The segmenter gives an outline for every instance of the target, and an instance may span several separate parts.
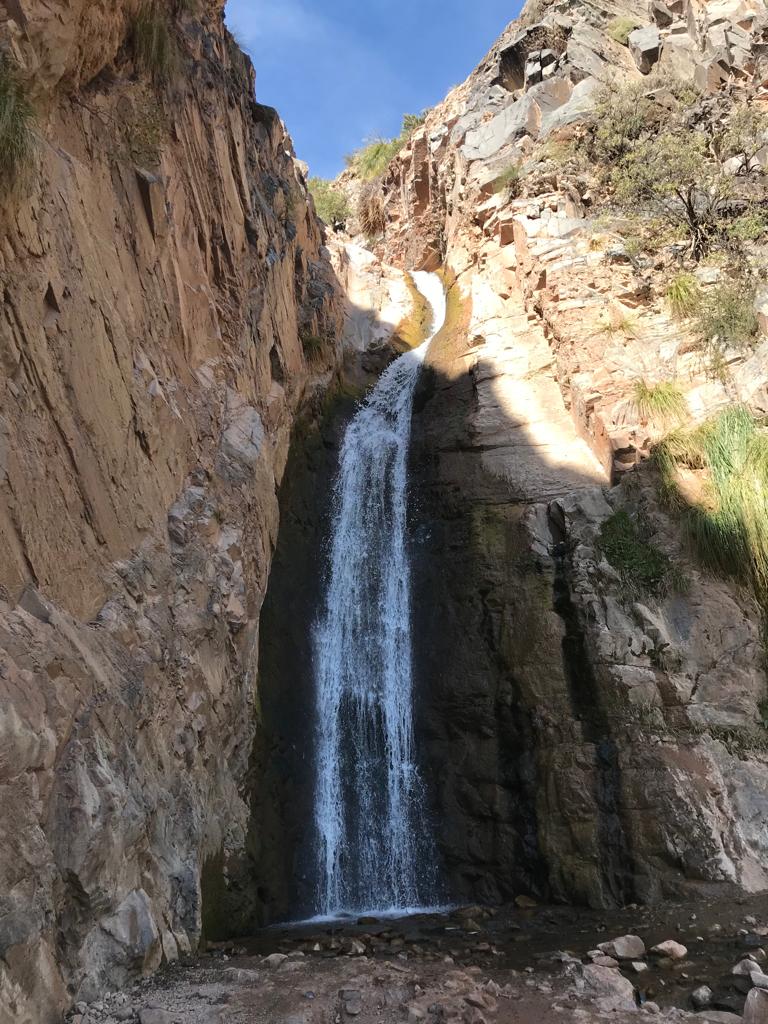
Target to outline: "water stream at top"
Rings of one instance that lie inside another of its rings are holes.
[[[433,309],[431,338],[391,363],[347,428],[335,485],[330,564],[324,607],[313,634],[318,744],[315,789],[315,824],[318,878],[315,909],[320,917],[367,913],[406,913],[435,901],[434,850],[425,812],[421,782],[414,756],[410,570],[407,547],[407,475],[413,394],[429,342],[444,323],[446,308],[444,289],[438,275],[418,271],[412,278]]]

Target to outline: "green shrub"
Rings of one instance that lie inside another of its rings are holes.
[[[402,146],[399,137],[391,140],[380,139],[373,140],[360,150],[348,158],[348,162],[358,176],[367,181],[372,180],[382,175],[391,161],[397,154]]]
[[[400,134],[392,139],[377,138],[371,141],[361,149],[345,157],[346,163],[363,180],[370,181],[382,175],[392,160],[400,151],[413,133],[424,121],[426,115],[405,114]]]
[[[298,332],[304,354],[308,360],[312,361],[316,359],[321,355],[326,343],[326,339],[308,329],[302,329]]]
[[[697,258],[703,255],[712,236],[717,232],[723,204],[731,192],[730,182],[719,164],[710,157],[706,138],[702,133],[665,131],[658,135],[643,138],[631,145],[614,167],[610,177],[617,200],[625,206],[635,209],[645,204],[664,211],[669,217],[685,226],[691,241],[691,254]]]
[[[662,426],[680,422],[685,419],[688,414],[688,408],[684,395],[678,386],[671,382],[663,382],[653,385],[647,385],[644,380],[639,380],[634,387],[634,403],[641,417]]]
[[[409,138],[417,129],[423,125],[426,119],[426,113],[420,114],[406,114],[403,116],[401,137]]]
[[[673,315],[677,319],[684,319],[692,316],[699,307],[702,300],[702,293],[700,285],[695,276],[686,272],[679,272],[670,282],[666,292],[666,299]]]
[[[667,556],[643,537],[639,526],[623,508],[612,514],[603,524],[598,539],[599,546],[612,566],[617,570],[628,589],[634,593],[650,593],[660,597],[681,584],[680,574]]]
[[[329,224],[336,222],[344,224],[350,215],[350,208],[348,199],[344,192],[334,186],[332,181],[318,177],[309,178],[308,186],[314,200],[317,212],[321,219]]]
[[[732,112],[726,129],[718,141],[722,158],[737,157],[740,162],[738,173],[747,173],[751,168],[752,162],[757,152],[765,146],[768,121],[763,113],[754,107],[742,104]]]
[[[674,433],[660,442],[654,453],[661,473],[665,492],[683,512],[686,531],[695,549],[705,564],[723,574],[750,583],[763,606],[768,610],[768,439],[768,433],[744,406],[732,406],[694,430]],[[701,501],[685,503],[681,497],[678,482],[680,468],[702,471],[704,486]]]
[[[607,34],[615,41],[624,46],[628,46],[628,38],[632,31],[639,27],[639,21],[625,16],[620,16],[613,19],[607,26]]]
[[[619,206],[635,214],[642,213],[665,219],[670,225],[684,227],[690,240],[692,254],[696,259],[703,255],[710,241],[721,234],[724,202],[734,190],[732,175],[725,174],[711,125],[692,128],[685,118],[683,109],[695,99],[695,92],[675,80],[669,82],[654,76],[652,81],[607,84],[597,93],[594,112],[587,131],[577,139],[578,148],[597,166],[605,182],[609,183]],[[671,110],[654,99],[653,90],[656,86],[672,92],[676,101]]]
[[[35,118],[34,111],[16,69],[7,56],[0,54],[0,188],[7,191],[31,165],[34,149],[34,130]]]
[[[601,164],[613,164],[631,149],[632,144],[646,132],[658,127],[666,112],[646,96],[647,86],[643,83],[617,83],[602,87],[597,93],[591,133],[583,140],[591,158]]]
[[[178,51],[167,13],[159,6],[152,2],[147,2],[139,10],[134,19],[131,29],[130,40],[135,64],[138,71],[149,74],[158,85],[164,83],[171,77],[178,64]]]
[[[498,175],[492,182],[492,193],[497,194],[506,191],[512,195],[518,194],[519,190],[521,174],[519,164],[512,164]]]
[[[764,213],[759,210],[754,210],[737,217],[728,224],[726,231],[729,238],[736,241],[756,241],[764,235],[768,229],[768,221]]]
[[[754,307],[755,284],[742,280],[724,282],[703,298],[694,316],[694,320],[706,351],[713,357],[721,356],[728,348],[744,349],[749,345],[758,331],[759,323]]]

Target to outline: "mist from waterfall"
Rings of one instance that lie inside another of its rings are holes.
[[[406,912],[435,902],[435,857],[414,750],[410,571],[407,541],[408,463],[414,390],[429,343],[445,321],[444,287],[438,275],[420,272],[413,275],[416,286],[434,310],[431,338],[391,363],[346,429],[335,487],[329,574],[323,608],[313,634],[317,739],[315,794],[315,833],[317,872],[316,913],[322,917],[371,912]]]

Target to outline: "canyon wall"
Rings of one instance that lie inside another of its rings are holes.
[[[376,186],[386,225],[375,251],[406,266],[445,266],[452,283],[452,322],[431,346],[414,424],[413,493],[417,665],[422,697],[420,727],[450,894],[463,900],[507,899],[521,892],[600,906],[677,896],[718,883],[754,891],[768,886],[768,736],[765,723],[766,678],[761,609],[748,588],[710,574],[685,543],[678,520],[660,500],[660,480],[648,456],[663,431],[639,412],[634,397],[636,382],[672,379],[681,388],[691,422],[700,422],[730,403],[746,403],[757,417],[768,410],[768,342],[760,335],[753,346],[726,353],[727,373],[713,374],[705,364],[689,326],[673,318],[663,292],[671,273],[666,254],[638,258],[623,244],[621,214],[601,203],[597,175],[563,158],[593,109],[602,84],[642,83],[655,67],[648,89],[674,88],[678,77],[700,88],[691,117],[723,119],[747,97],[759,109],[764,100],[760,64],[768,21],[761,3],[698,4],[528,5],[469,79],[432,110]],[[645,553],[663,558],[679,583],[650,594],[609,561],[600,541],[618,514],[641,531]],[[656,41],[651,54],[610,37],[619,15]],[[712,263],[696,272],[705,288],[723,273]],[[749,253],[759,269],[764,253],[758,246]]]
[[[0,357],[0,635],[0,1021],[17,1024],[55,1022],[72,999],[90,999],[197,946],[201,931],[201,875],[207,862],[223,867],[242,852],[249,818],[244,784],[255,726],[258,622],[277,534],[278,496],[296,413],[311,417],[339,364],[343,298],[290,141],[276,112],[254,100],[254,71],[223,26],[223,3],[163,5],[177,60],[163,81],[132,59],[138,0],[105,3],[21,0],[0,12],[0,34],[35,105],[37,142],[33,169],[2,202]]]
[[[706,572],[684,544],[646,457],[660,434],[631,400],[636,379],[674,373],[695,423],[733,401],[768,413],[768,342],[730,356],[727,382],[705,372],[689,334],[663,304],[659,267],[642,265],[596,214],[594,181],[551,158],[589,114],[600,82],[643,79],[652,67],[694,79],[710,98],[759,87],[766,12],[753,2],[529,6],[472,75],[429,114],[379,184],[387,230],[370,250],[325,241],[279,115],[255,100],[253,70],[223,26],[221,0],[164,5],[177,58],[163,77],[136,61],[137,1],[15,0],[0,11],[0,35],[36,107],[35,166],[0,205],[0,544],[0,1023],[52,1024],[75,998],[88,1000],[197,946],[203,929],[243,928],[293,912],[310,823],[309,627],[317,607],[327,504],[341,430],[359,394],[386,363],[411,303],[402,270],[444,266],[450,293],[449,322],[433,343],[415,404],[412,505],[418,733],[450,897],[500,901],[524,893],[603,906],[726,884],[749,892],[768,886],[766,688],[760,609],[750,590]],[[602,531],[623,509],[675,570],[675,585],[651,595],[633,587],[602,550]],[[607,30],[617,15],[636,19],[641,36],[624,47]],[[495,186],[510,165],[531,165],[516,193]]]

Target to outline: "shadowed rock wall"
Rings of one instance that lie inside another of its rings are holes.
[[[243,854],[248,818],[244,787],[253,738],[259,616],[279,524],[278,494],[295,414],[331,382],[340,352],[341,297],[290,141],[276,113],[253,99],[253,69],[223,27],[223,3],[163,5],[179,55],[178,70],[164,86],[133,66],[129,38],[138,3],[21,2],[0,14],[0,32],[35,100],[39,139],[34,170],[16,194],[2,197],[0,394],[0,1022],[53,1023],[74,997],[90,999],[195,947],[200,936],[202,865],[219,864],[219,875]]]

